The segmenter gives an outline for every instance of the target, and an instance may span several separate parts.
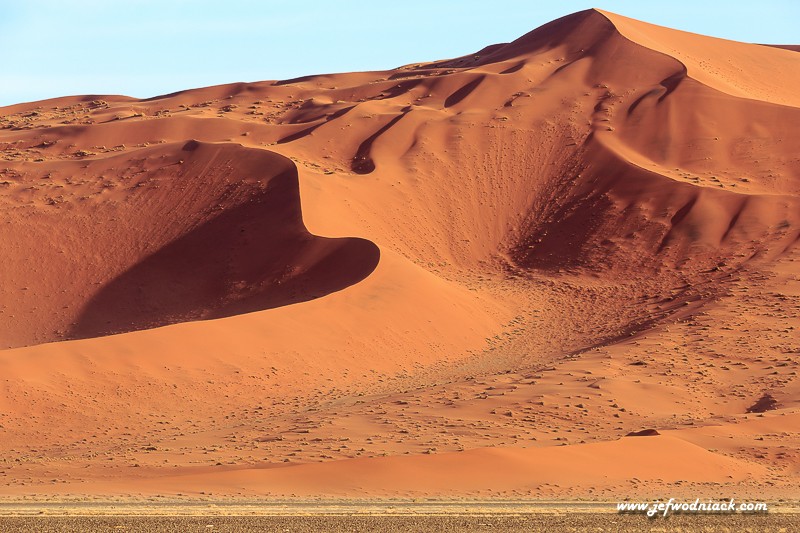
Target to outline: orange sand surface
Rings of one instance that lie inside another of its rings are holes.
[[[552,498],[695,497],[797,498],[800,470],[800,55],[793,48],[747,44],[671,30],[594,9],[560,18],[517,39],[464,57],[377,71],[207,87],[146,99],[94,94],[0,107],[0,496],[109,495]]]

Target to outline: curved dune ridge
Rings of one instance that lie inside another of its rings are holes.
[[[265,150],[255,150],[238,145],[203,143],[192,140],[137,149],[134,154],[112,153],[108,157],[59,161],[26,175],[32,200],[12,206],[4,245],[19,252],[8,258],[5,271],[19,286],[6,285],[6,302],[18,305],[4,325],[7,342],[47,341],[59,336],[81,338],[148,328],[189,320],[214,318],[286,305],[319,297],[356,283],[374,271],[380,250],[368,240],[351,238],[324,238],[311,235],[303,225],[296,166],[287,158]],[[48,187],[64,194],[44,193]]]
[[[760,493],[767,481],[776,495],[791,489],[800,456],[763,437],[768,428],[800,442],[795,328],[800,310],[796,249],[800,234],[799,56],[793,49],[727,41],[664,28],[594,9],[552,21],[510,43],[493,45],[467,56],[377,72],[335,74],[194,89],[143,100],[118,96],[68,97],[1,108],[0,244],[6,253],[0,287],[0,356],[4,385],[4,454],[31,466],[2,473],[0,490],[14,493],[24,480],[40,491],[93,491],[85,482],[104,478],[103,489],[115,493],[134,477],[143,493],[170,468],[169,486],[180,492],[200,478],[224,493],[434,495],[590,496],[655,493],[676,480],[668,464],[645,469],[636,482],[604,474],[614,461],[595,465],[583,446],[607,440],[609,454],[651,454],[651,437],[618,439],[647,428],[669,433],[655,448],[690,452],[709,467],[695,471],[680,490],[702,489],[704,479],[738,493]],[[462,490],[395,479],[399,464],[414,470],[430,463],[441,480],[460,463],[475,481]],[[532,479],[480,477],[481,463],[553,464],[552,472]],[[307,481],[276,471],[262,479],[261,469],[317,462],[336,462],[336,467],[306,466]],[[558,477],[560,466],[577,462],[593,471],[590,482]],[[768,392],[777,411],[757,420],[746,410]],[[312,487],[316,471],[356,480]],[[388,467],[365,473],[366,457],[410,455],[374,461]],[[66,489],[41,484],[62,469]],[[568,452],[539,449],[561,444],[576,446]],[[497,447],[509,453],[455,452]],[[735,464],[735,481],[720,474]]]

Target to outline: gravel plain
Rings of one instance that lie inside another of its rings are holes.
[[[500,531],[538,533],[553,532],[637,532],[641,531],[664,532],[778,532],[800,531],[800,515],[794,514],[703,516],[676,515],[667,518],[649,519],[641,515],[619,515],[612,513],[537,513],[528,514],[450,515],[389,515],[241,516],[47,516],[0,517],[0,531],[5,533],[108,532],[116,531],[173,533],[194,532],[321,532],[382,532],[389,533],[474,531],[479,532],[495,532]]]

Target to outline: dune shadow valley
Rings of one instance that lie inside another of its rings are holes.
[[[800,500],[800,55],[796,46],[752,44],[693,34],[590,8],[553,21],[514,40],[459,57],[380,71],[313,75],[288,80],[230,83],[143,99],[114,95],[68,96],[0,108],[0,502],[75,498],[210,501],[368,500],[595,501],[725,498],[776,502]]]

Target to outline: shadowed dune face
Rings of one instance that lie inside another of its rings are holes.
[[[271,177],[265,190],[245,204],[229,208],[156,251],[113,279],[87,302],[70,334],[71,338],[82,338],[142,329],[191,320],[215,318],[268,309],[318,298],[356,283],[367,277],[377,266],[380,254],[377,246],[368,240],[355,238],[325,238],[312,235],[305,230],[299,217],[296,173],[292,170]]]
[[[34,301],[19,299],[11,315],[31,314],[24,327],[4,331],[4,342],[17,345],[63,338],[83,338],[161,326],[189,320],[216,318],[282,306],[317,298],[359,282],[375,269],[380,256],[377,246],[366,239],[317,237],[308,232],[302,221],[296,166],[280,155],[229,144],[216,145],[192,141],[140,149],[134,157],[122,156],[64,165],[49,174],[67,176],[62,190],[72,188],[88,193],[75,202],[46,204],[44,215],[58,219],[57,226],[25,228],[25,219],[10,219],[16,224],[4,235],[7,243],[19,242],[34,249],[42,265],[32,268],[25,254],[7,256],[7,271]],[[60,291],[51,291],[49,287],[63,279],[68,281]]]

